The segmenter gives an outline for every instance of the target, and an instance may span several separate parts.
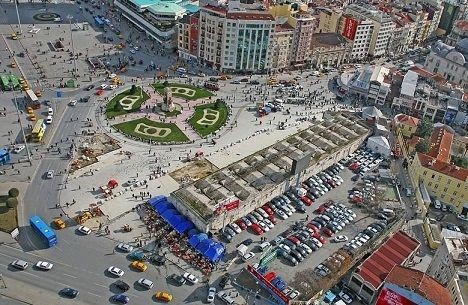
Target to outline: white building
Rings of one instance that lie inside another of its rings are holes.
[[[384,105],[388,94],[390,91],[390,84],[387,78],[390,72],[388,68],[381,66],[366,66],[363,70],[355,74],[352,80],[348,82],[349,86],[349,92],[356,95],[361,99],[366,100],[378,105]]]
[[[391,151],[391,147],[389,141],[385,137],[381,136],[373,136],[368,139],[366,147],[370,149],[371,151],[375,153],[379,153],[381,155],[386,157],[390,157]]]

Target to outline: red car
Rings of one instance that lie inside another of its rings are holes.
[[[258,235],[262,235],[264,233],[263,229],[258,225],[259,224],[253,223],[251,227],[255,234]]]
[[[313,237],[318,239],[322,244],[325,244],[327,241],[323,236],[318,233],[318,230],[317,232],[313,234]]]
[[[306,226],[311,229],[315,231],[315,232],[319,232],[320,230],[314,225],[310,223],[309,222]]]
[[[306,196],[303,196],[300,198],[303,203],[308,206],[310,206],[315,202]]]
[[[273,272],[270,272],[265,275],[265,279],[270,282],[274,279],[276,278],[276,273],[272,271]]]
[[[318,214],[321,214],[325,212],[327,208],[323,203],[322,205],[317,208],[314,212]]]
[[[262,207],[262,208],[267,214],[271,216],[274,215],[274,211],[272,210],[268,204],[264,204]]]
[[[271,215],[270,214],[269,219],[275,226],[277,223],[277,219],[273,216],[275,215]]]
[[[322,231],[323,233],[324,234],[330,237],[332,237],[334,234],[331,230],[325,227]]]
[[[351,200],[353,204],[354,203],[361,203],[363,202],[363,198],[361,197],[356,196]]]
[[[241,229],[242,230],[248,229],[247,228],[247,226],[243,220],[239,219],[235,222]]]
[[[299,245],[301,243],[299,239],[293,236],[289,236],[287,239],[294,243],[294,244]]]

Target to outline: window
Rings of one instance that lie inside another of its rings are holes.
[[[444,188],[444,190],[442,191],[447,192],[448,188]]]
[[[360,287],[362,284],[360,280],[355,277],[352,277],[351,282],[352,282]]]
[[[424,171],[423,174],[425,177],[427,173],[427,171]]]
[[[438,188],[438,184],[435,184],[434,188],[437,189]]]
[[[457,188],[460,188],[461,184],[462,183],[458,183],[457,186]]]
[[[454,191],[453,194],[455,197],[457,195],[457,191]]]
[[[432,182],[430,182],[429,181],[428,186],[432,186]]]
[[[435,178],[435,174],[432,174],[431,178],[434,179]]]

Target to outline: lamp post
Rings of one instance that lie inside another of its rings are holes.
[[[27,153],[29,163],[30,161],[31,163],[31,157],[28,145],[26,139],[22,122],[19,110],[19,108],[17,100],[15,91],[13,89],[13,92],[14,100],[18,117],[18,122],[19,122],[23,138],[23,139]]]
[[[73,33],[71,25],[71,21],[73,18],[73,16],[69,15],[67,15],[67,18],[69,21],[70,36],[71,42],[72,51],[73,59],[74,66],[72,75],[76,80],[76,74],[77,70],[76,65],[76,59],[74,46]]]
[[[22,34],[22,31],[20,19],[18,8],[18,0],[14,0],[15,4],[15,6],[18,22],[19,30],[19,34]]]

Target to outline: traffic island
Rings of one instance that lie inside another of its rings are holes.
[[[156,122],[146,118],[142,118],[134,120],[112,125],[122,133],[136,140],[145,141],[157,142],[169,144],[176,144],[187,143],[189,139],[178,127],[175,123],[168,123]]]
[[[201,137],[205,137],[217,131],[222,128],[225,124],[228,118],[229,114],[229,110],[227,106],[224,101],[218,99],[215,103],[205,104],[195,106],[195,110],[192,116],[189,120],[189,122],[192,127]]]
[[[170,83],[164,82],[166,83],[156,83],[152,85],[155,90],[162,96],[164,96],[166,87],[170,89],[173,96],[187,100],[195,100],[199,99],[206,98],[213,96],[213,93],[205,89],[191,85],[186,84],[174,83]]]
[[[140,110],[142,104],[148,99],[149,99],[149,95],[140,87],[133,85],[132,88],[120,93],[109,101],[106,107],[106,114],[107,118],[113,118],[117,116],[124,115],[129,113],[136,112]]]
[[[6,195],[0,195],[0,230],[7,233],[11,233],[14,229],[18,227],[17,213],[17,209],[19,192],[17,188],[11,188]]]

